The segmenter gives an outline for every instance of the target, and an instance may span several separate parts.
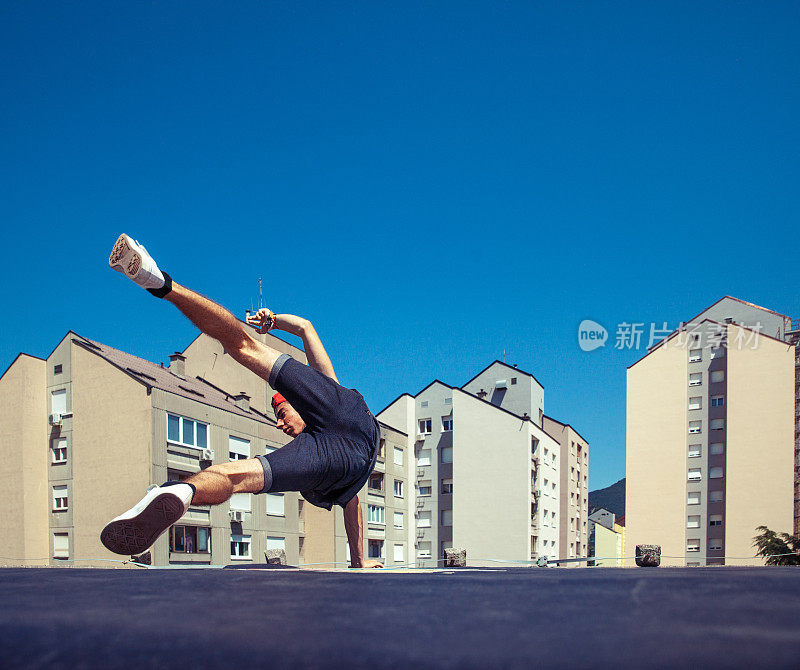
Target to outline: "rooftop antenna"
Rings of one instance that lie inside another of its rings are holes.
[[[263,298],[262,283],[262,279],[260,276],[258,280],[259,288],[259,309],[263,308]]]

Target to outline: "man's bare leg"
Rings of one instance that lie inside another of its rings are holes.
[[[282,353],[252,338],[243,325],[231,312],[209,299],[173,281],[171,291],[163,298],[172,303],[204,333],[219,341],[227,353],[240,363],[268,381],[273,364]]]
[[[258,493],[264,488],[264,470],[259,459],[252,458],[233,461],[212,466],[186,479],[185,483],[190,484],[196,489],[191,503],[201,505],[215,505],[220,504],[228,500],[232,494],[241,492]]]

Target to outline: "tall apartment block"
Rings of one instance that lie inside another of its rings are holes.
[[[413,518],[409,520],[417,565],[430,567],[438,565],[447,547],[465,547],[470,565],[497,565],[496,560],[528,560],[540,557],[559,558],[587,556],[588,444],[569,426],[548,418],[544,413],[544,388],[532,375],[497,360],[462,386],[456,388],[436,379],[415,395],[404,393],[377,415],[381,421],[408,435],[408,450],[414,487],[406,492]],[[564,528],[569,517],[574,523]]]
[[[5,513],[0,517],[0,552],[5,562],[26,565],[56,564],[63,560],[79,561],[79,565],[109,565],[103,559],[121,559],[101,546],[98,534],[107,521],[140,499],[148,485],[186,477],[211,464],[254,456],[283,446],[289,438],[276,428],[269,401],[272,392],[264,381],[232,361],[215,341],[201,334],[183,353],[173,354],[167,368],[69,332],[45,360],[21,353],[0,379],[0,456],[4,464],[0,479],[6,495]],[[332,513],[307,504],[297,492],[272,495],[235,494],[228,503],[214,507],[194,506],[151,549],[149,559],[153,565],[263,563],[266,549],[284,549],[289,563],[345,563],[348,553],[341,509]],[[383,555],[385,542],[406,547],[405,532],[392,529],[371,532],[365,548],[371,555]],[[395,430],[382,426],[382,449],[404,448],[408,437]],[[375,472],[405,483],[404,468],[382,458]],[[302,351],[266,334],[269,344],[305,363]],[[360,494],[365,517],[369,510],[366,499],[378,494],[365,489]]]
[[[755,558],[752,540],[760,524],[777,531],[790,531],[795,523],[797,415],[796,349],[791,342],[793,322],[786,316],[726,295],[650,349],[645,356],[627,369],[627,442],[626,525],[627,545],[661,544],[663,565],[759,565],[764,560]]]

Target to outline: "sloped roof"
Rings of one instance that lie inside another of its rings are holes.
[[[180,378],[167,368],[125,352],[77,335],[71,339],[73,343],[103,359],[149,389],[155,388],[182,397],[270,425],[275,425],[273,420],[251,407],[250,411],[246,411],[236,406],[232,395],[200,378]]]
[[[463,384],[461,388],[462,388],[473,381],[491,367],[496,364],[499,364],[506,367],[512,371],[530,377],[544,390],[544,387],[535,377],[534,375],[525,371],[510,365],[500,360],[495,360],[483,369],[472,378]]]

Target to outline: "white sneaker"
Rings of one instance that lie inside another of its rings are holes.
[[[125,274],[135,282],[146,289],[158,289],[164,286],[165,278],[155,262],[144,247],[127,235],[122,233],[117,240],[109,256],[109,266],[113,269]]]
[[[123,555],[138,555],[153,545],[158,538],[184,515],[194,495],[194,490],[187,484],[179,483],[166,486],[150,486],[145,496],[137,505],[108,523],[101,533],[100,538],[103,545],[112,552]]]

